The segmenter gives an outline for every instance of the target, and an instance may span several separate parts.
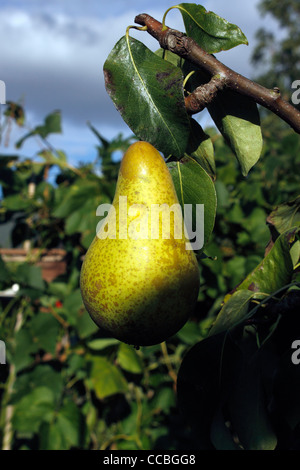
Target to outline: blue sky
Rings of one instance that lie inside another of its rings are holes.
[[[45,116],[55,110],[60,109],[62,113],[63,134],[50,137],[51,142],[56,148],[64,150],[68,156],[69,162],[76,165],[79,161],[89,161],[95,158],[97,140],[88,128],[85,122],[90,121],[104,137],[111,138],[121,131],[125,135],[130,135],[131,131],[124,123],[112,103],[105,90],[102,71],[104,62],[114,45],[125,32],[128,25],[133,24],[136,15],[145,12],[161,20],[166,9],[177,3],[167,0],[99,0],[48,0],[2,0],[0,4],[0,45],[1,50],[0,79],[6,82],[6,99],[23,102],[27,115],[27,124],[30,128],[42,123]],[[267,23],[269,19],[260,17],[257,7],[258,0],[243,2],[237,0],[203,0],[202,5],[240,27],[249,40],[249,46],[240,46],[230,51],[218,54],[218,58],[237,71],[250,77],[254,72],[249,59],[255,43],[254,34],[258,27]],[[179,29],[183,28],[181,16],[178,10],[172,10],[167,17],[167,25]],[[21,154],[32,158],[39,149],[35,141],[29,141],[21,148]],[[145,33],[135,31],[131,33],[153,50],[157,49],[157,43]],[[11,143],[26,133],[26,129],[13,129],[10,138]],[[14,151],[11,145],[6,147],[3,138],[0,148],[2,154]],[[197,117],[204,127],[210,123],[205,113]]]

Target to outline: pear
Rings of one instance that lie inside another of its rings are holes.
[[[199,269],[197,259],[185,235],[183,218],[178,217],[178,212],[170,210],[165,217],[163,209],[180,208],[173,181],[163,157],[150,143],[140,141],[132,144],[123,156],[120,167],[115,195],[109,211],[86,254],[81,268],[80,287],[84,304],[91,317],[97,325],[122,342],[135,346],[147,346],[161,343],[179,331],[189,318],[196,304],[199,288]]]

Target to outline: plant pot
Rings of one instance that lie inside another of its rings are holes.
[[[0,250],[0,254],[4,262],[9,263],[18,263],[27,262],[35,265],[41,267],[42,277],[45,281],[50,282],[56,278],[56,277],[65,273],[67,268],[66,257],[66,251],[62,249],[37,249],[35,248],[30,250],[20,249],[8,249],[4,248]]]

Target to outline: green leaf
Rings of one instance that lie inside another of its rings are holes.
[[[117,367],[109,362],[105,358],[96,356],[92,358],[92,364],[90,377],[91,379],[96,396],[101,400],[109,396],[113,395],[117,393],[122,393],[126,392],[127,388],[127,383],[125,379],[122,374]]]
[[[203,6],[192,3],[182,3],[174,7],[179,9],[182,15],[186,30],[187,36],[192,37],[207,53],[216,53],[220,51],[230,49],[240,44],[244,44],[249,45],[246,37],[238,26],[230,23],[216,14],[210,11],[207,11]]]
[[[34,201],[23,194],[13,194],[15,195],[10,195],[5,198],[2,203],[3,206],[6,210],[11,211],[20,211],[29,209],[33,207],[34,205]]]
[[[57,165],[61,168],[63,169],[67,167],[68,167],[67,162],[67,158],[64,152],[63,152],[59,150],[54,152],[48,150],[48,149],[44,149],[38,153],[38,156],[42,157],[48,165]]]
[[[216,176],[216,167],[214,155],[214,149],[211,138],[204,131],[200,125],[195,119],[190,119],[191,127],[191,132],[190,136],[189,145],[187,149],[187,153],[198,162],[211,177],[214,181]]]
[[[37,266],[31,265],[27,263],[23,263],[18,266],[15,274],[17,282],[24,285],[29,286],[36,289],[43,290],[45,286],[45,284],[42,278],[41,272],[41,268]]]
[[[271,294],[291,282],[293,271],[293,264],[290,253],[291,244],[295,242],[295,234],[300,230],[296,228],[285,232],[278,237],[270,251],[259,264],[246,278],[237,288],[237,290],[248,289],[254,292],[259,292]]]
[[[83,180],[77,180],[73,183],[71,187],[61,189],[57,191],[56,198],[57,198],[56,207],[53,213],[54,216],[60,218],[66,218],[70,216],[72,212],[76,212],[86,204],[89,199],[94,205],[95,214],[96,216],[96,212],[97,206],[100,202],[100,196],[99,181],[96,179],[85,179]]]
[[[120,343],[118,350],[117,358],[119,363],[122,368],[128,372],[135,374],[140,374],[143,370],[143,364],[141,359],[134,348],[124,343]]]
[[[19,402],[14,405],[14,412],[12,420],[13,429],[19,432],[32,434],[33,433],[38,432],[40,426],[43,421],[49,421],[53,413],[54,403],[54,397],[52,391],[48,388],[44,386],[40,386],[35,388],[29,393],[21,398]]]
[[[26,325],[15,334],[16,347],[12,359],[17,371],[22,369],[32,363],[34,359],[32,355],[40,350],[42,350],[54,354],[60,326],[57,320],[50,314],[39,312],[29,320],[27,320]]]
[[[250,359],[245,361],[230,397],[230,417],[234,431],[245,450],[274,450],[277,444],[277,439],[271,424],[270,416],[268,415],[267,406],[261,375],[259,355],[252,354]]]
[[[80,289],[79,288],[77,289],[72,291],[70,295],[66,296],[66,297],[63,302],[63,309],[66,313],[67,318],[68,322],[72,325],[75,325],[82,309],[83,309],[83,302]]]
[[[43,137],[47,137],[48,134],[53,133],[60,133],[62,132],[61,125],[61,115],[60,111],[55,111],[47,116],[46,115],[44,126],[38,127],[40,135]]]
[[[105,349],[111,346],[115,346],[119,344],[120,344],[119,340],[112,338],[98,338],[92,340],[87,343],[87,346],[93,350],[95,350],[97,351]]]
[[[11,276],[11,274],[8,268],[7,267],[6,263],[3,260],[1,255],[0,257],[0,282],[10,282]]]
[[[235,326],[240,322],[246,317],[248,312],[249,304],[255,295],[255,293],[251,291],[246,289],[241,289],[243,290],[238,290],[231,295],[222,308],[219,313],[208,335],[211,336],[227,330]]]
[[[225,396],[227,384],[233,382],[232,377],[234,375],[236,367],[240,358],[240,352],[229,336],[224,339],[224,334],[219,334],[204,339],[189,349],[183,358],[178,374],[177,383],[177,394],[178,404],[180,411],[191,428],[198,450],[210,450],[212,446],[210,439],[210,432],[212,421],[221,399]]]
[[[182,156],[186,148],[190,132],[188,116],[185,109],[183,90],[183,76],[181,70],[149,50],[144,44],[129,36],[125,36],[120,39],[111,52],[104,65],[105,85],[108,93],[125,121],[139,139],[147,141],[166,155],[172,154],[178,157]]]
[[[230,429],[225,425],[225,420],[221,406],[219,406],[214,416],[211,427],[211,438],[212,442],[217,450],[241,450],[237,443],[234,442],[232,433]]]
[[[275,228],[278,234],[280,234],[292,227],[300,226],[300,195],[297,198],[291,201],[282,204],[276,207],[270,214],[267,219],[268,224],[270,229]]]
[[[35,345],[32,341],[31,333],[27,329],[23,328],[16,332],[14,340],[15,340],[16,344],[15,350],[12,359],[12,361],[15,367],[16,372],[18,372],[33,362],[33,358],[31,354],[35,352]]]
[[[209,104],[207,108],[211,116],[219,130],[235,154],[240,165],[243,176],[246,176],[250,170],[256,163],[259,159],[261,155],[263,142],[260,124],[260,118],[257,106],[255,102],[249,98],[229,89],[220,91],[216,100]]]
[[[199,325],[193,321],[188,321],[179,331],[176,335],[180,340],[180,341],[185,343],[189,345],[193,345],[194,344],[198,341],[202,339],[203,336],[201,331]]]
[[[172,407],[176,406],[175,394],[174,393],[173,389],[169,387],[164,387],[160,389],[159,389],[155,395],[153,399],[152,404],[153,409],[157,412],[168,414],[170,411]]]
[[[54,112],[45,117],[44,125],[36,126],[35,128],[20,139],[15,144],[16,148],[20,148],[26,140],[34,135],[38,135],[42,138],[46,138],[50,133],[61,133],[62,129],[61,128],[61,115],[60,111],[54,111]]]
[[[155,50],[155,54],[159,56],[161,58],[169,62],[175,66],[181,68],[182,58],[180,57],[176,54],[166,49],[163,49],[161,48],[156,51]]]
[[[78,334],[81,339],[85,339],[87,338],[99,330],[99,328],[96,324],[91,318],[87,311],[83,309],[79,312],[76,323],[77,331]]]
[[[59,399],[63,390],[64,384],[63,378],[60,372],[54,370],[53,368],[46,364],[41,365],[37,365],[34,369],[29,371],[25,374],[18,375],[14,384],[13,392],[11,402],[12,404],[16,403],[25,396],[32,392],[35,388],[40,387],[45,387],[51,391],[55,400]]]
[[[40,312],[34,316],[28,325],[31,334],[32,340],[35,346],[35,351],[40,349],[54,354],[58,336],[60,326],[57,320],[49,313],[44,313]]]
[[[290,253],[292,261],[294,268],[297,266],[300,260],[300,240],[299,240],[295,242],[291,248]]]
[[[50,422],[43,425],[40,431],[41,441],[40,446],[41,450],[69,450],[70,448],[78,446],[80,442],[80,435],[82,431],[81,426],[81,415],[80,410],[74,402],[70,401],[66,401],[62,408],[60,408],[58,412],[55,413],[54,417]]]
[[[215,220],[217,200],[214,184],[209,176],[199,163],[189,156],[186,156],[178,162],[170,162],[167,164],[173,179],[178,198],[184,213],[184,204],[191,204],[193,211],[193,230],[197,232],[196,237],[199,237],[199,232],[203,229],[202,225],[198,226],[194,224],[197,222],[196,211],[196,204],[204,204],[204,241],[202,250],[209,239],[213,229]],[[195,240],[197,243],[199,240]]]

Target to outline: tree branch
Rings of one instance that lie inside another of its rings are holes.
[[[185,97],[185,103],[186,109],[189,114],[195,114],[203,110],[210,103],[211,103],[216,96],[219,90],[221,90],[227,85],[224,79],[218,75],[213,76],[209,82],[199,86],[191,93]]]
[[[218,77],[218,90],[225,87],[244,95],[252,99],[258,104],[271,111],[290,125],[296,132],[300,134],[300,112],[294,106],[282,99],[278,88],[270,90],[234,71],[222,63],[213,56],[205,51],[191,38],[179,31],[165,27],[158,21],[147,14],[139,14],[135,19],[136,23],[147,27],[147,32],[157,40],[162,48],[170,51],[191,62],[205,72],[211,77]],[[206,97],[203,101],[200,94],[204,91],[202,87],[198,87],[192,94],[194,97],[187,97],[186,101],[187,111],[192,114],[201,110],[215,97],[217,89],[209,97],[206,93]],[[195,93],[200,99],[198,109],[195,99]]]

